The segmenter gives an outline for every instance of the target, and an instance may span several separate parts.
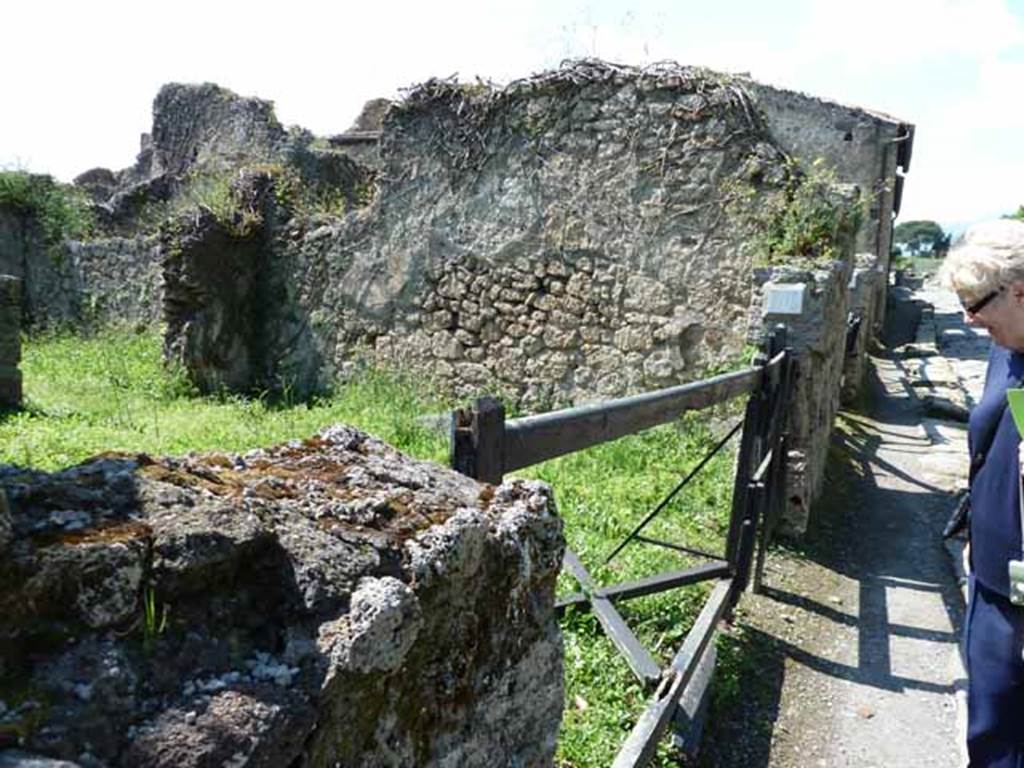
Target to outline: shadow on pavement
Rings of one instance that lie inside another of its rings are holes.
[[[810,527],[803,539],[788,546],[796,558],[780,553],[783,572],[767,572],[763,597],[756,599],[749,622],[741,615],[734,630],[751,659],[737,663],[744,700],[723,724],[715,725],[700,765],[710,767],[790,765],[783,757],[773,762],[772,750],[789,735],[776,732],[781,707],[807,706],[782,697],[787,673],[799,665],[826,677],[889,692],[914,691],[953,695],[956,682],[948,682],[943,670],[922,665],[920,675],[909,671],[905,656],[893,657],[894,650],[915,643],[934,643],[931,653],[958,641],[955,631],[938,628],[944,613],[950,627],[961,626],[962,603],[940,537],[953,498],[922,476],[933,442],[919,430],[923,418],[917,397],[888,394],[874,367],[867,383],[870,403],[862,411],[842,414],[834,429],[823,498],[812,511]],[[890,346],[912,342],[921,305],[900,301],[891,306],[885,340]],[[929,603],[933,623],[921,622],[905,606],[919,600]],[[806,714],[808,725],[823,720],[821,711]],[[832,584],[813,581],[826,572]],[[810,700],[821,691],[801,692]],[[800,723],[787,712],[786,724]]]

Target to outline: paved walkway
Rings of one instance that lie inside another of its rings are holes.
[[[869,384],[870,406],[842,414],[837,424],[823,505],[800,553],[778,553],[768,561],[766,594],[745,600],[734,634],[756,661],[740,681],[749,698],[736,722],[711,727],[704,765],[786,768],[904,767],[955,768],[964,764],[962,749],[964,675],[958,645],[963,603],[956,571],[939,535],[951,505],[950,492],[966,482],[966,445],[964,425],[928,417],[925,405],[927,395],[969,404],[978,396],[989,340],[963,326],[954,295],[930,287],[915,294],[899,290],[887,324],[888,348],[876,358]]]

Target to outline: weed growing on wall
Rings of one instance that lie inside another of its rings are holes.
[[[790,263],[796,261],[822,262],[837,258],[839,248],[845,239],[853,237],[859,227],[867,200],[863,198],[854,202],[842,196],[834,173],[820,158],[805,169],[791,160],[788,167],[788,180],[781,192],[769,195],[758,201],[757,192],[752,186],[736,186],[727,193],[727,209],[734,215],[754,209],[754,213],[741,214],[740,218],[752,231],[756,260],[763,264]]]
[[[70,185],[60,184],[49,176],[32,174],[21,171],[0,171],[0,205],[32,217],[38,222],[44,246],[51,255],[55,257],[60,243],[65,240],[83,238],[93,231],[95,223],[88,198],[83,192]]]

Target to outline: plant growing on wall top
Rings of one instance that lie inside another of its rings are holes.
[[[54,256],[57,248],[64,240],[84,237],[92,231],[95,224],[87,195],[72,186],[58,183],[51,176],[32,174],[22,171],[0,171],[0,205],[34,218],[40,226],[44,247]]]
[[[780,194],[770,198],[753,222],[757,232],[758,250],[764,261],[770,264],[795,259],[826,261],[835,258],[838,245],[856,233],[861,220],[864,200],[852,201],[840,192],[834,173],[819,159],[805,170],[791,161],[789,180]]]

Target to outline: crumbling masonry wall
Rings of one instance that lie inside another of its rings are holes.
[[[29,329],[65,325],[79,325],[93,321],[105,323],[153,324],[161,318],[161,256],[155,236],[105,237],[84,241],[65,241],[48,249],[44,247],[38,225],[32,214],[0,207],[0,274],[9,274],[22,280],[21,312],[24,326]]]
[[[788,342],[797,356],[797,368],[789,425],[789,454],[787,458],[787,484],[788,502],[781,521],[782,532],[800,535],[807,529],[813,505],[822,493],[832,425],[840,406],[840,391],[847,362],[845,350],[847,319],[850,302],[848,287],[853,270],[853,258],[846,258],[807,268],[783,266],[758,269],[755,273],[757,287],[753,309],[753,330],[766,329],[783,322],[788,328]],[[804,285],[803,307],[799,314],[776,314],[765,311],[764,294],[775,285]]]
[[[698,377],[706,368],[734,357],[744,344],[753,254],[749,223],[763,198],[778,193],[785,179],[785,158],[769,137],[742,88],[725,77],[697,69],[669,66],[644,70],[586,62],[498,89],[431,81],[388,111],[380,142],[381,160],[373,203],[341,220],[313,225],[298,218],[284,220],[271,233],[267,276],[283,287],[282,301],[273,303],[264,334],[272,369],[283,379],[313,356],[324,362],[317,374],[322,381],[362,359],[407,366],[463,395],[488,388],[533,404],[584,400],[659,387]],[[310,390],[318,382],[292,379],[294,390]]]
[[[885,299],[885,278],[879,267],[875,256],[868,254],[858,254],[849,284],[849,314],[851,326],[856,327],[851,340],[848,339],[841,391],[842,404],[854,404],[863,390],[866,375],[869,368],[869,352],[873,338],[872,320],[878,315],[878,302]]]
[[[806,165],[821,162],[834,171],[839,181],[857,186],[864,202],[864,215],[855,245],[856,253],[874,256],[876,270],[884,277],[870,281],[875,295],[861,305],[870,304],[871,310],[864,318],[864,334],[870,338],[881,326],[884,317],[886,280],[890,267],[893,220],[898,213],[905,173],[909,172],[914,132],[914,125],[880,112],[842,104],[752,81],[746,81],[754,100],[771,127],[772,136],[786,152]]]

